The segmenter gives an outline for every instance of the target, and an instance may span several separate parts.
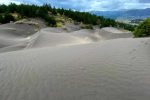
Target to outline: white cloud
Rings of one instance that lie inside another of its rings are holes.
[[[9,5],[7,4],[13,3],[20,4],[21,2],[20,1],[12,0],[2,0],[4,1],[0,1],[0,4],[4,4]]]
[[[49,3],[54,6],[59,7],[61,7],[69,9],[69,8],[79,10],[85,11],[90,10],[112,10],[129,9],[137,9],[146,8],[150,7],[150,0],[144,0],[142,3],[142,0],[12,0],[14,1],[10,0],[6,0],[4,1],[0,1],[1,5],[2,3],[7,4],[11,2],[18,3],[16,4],[23,3],[29,3],[33,4],[42,5],[44,3]]]

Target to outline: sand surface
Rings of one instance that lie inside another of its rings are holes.
[[[121,38],[130,38],[134,36],[130,33],[132,32],[126,31],[122,31],[115,28],[109,27],[105,27],[107,28],[101,28],[103,29],[99,30],[99,34],[106,40],[114,39]]]
[[[6,37],[13,37],[11,41],[21,39],[25,43],[21,49],[16,49],[15,44],[19,46],[18,42],[14,42],[14,44],[9,46],[0,49],[4,51],[0,53],[0,100],[149,100],[150,96],[150,38],[132,39],[132,35],[128,32],[124,34],[123,32],[115,29],[110,28],[106,28],[99,30],[79,30],[66,32],[64,31],[59,31],[54,28],[45,28],[32,35],[26,37],[22,36],[15,36],[9,33]],[[115,30],[115,32],[111,32],[110,29]],[[0,33],[1,36],[1,30]]]
[[[100,100],[98,99],[107,100],[149,100],[150,96],[150,82],[149,78],[150,74],[150,64],[149,60],[150,58],[149,54],[150,46],[150,39],[120,39],[99,43],[73,46],[53,47],[20,51],[16,51],[7,53],[0,54],[0,92],[0,96],[1,100],[45,100],[49,99],[56,100],[92,100]]]
[[[3,52],[13,51],[16,50],[20,50],[27,47],[29,43],[30,45],[31,43],[31,42],[35,40],[38,36],[38,34],[33,34],[36,33],[38,31],[37,27],[32,25],[24,24],[16,24],[10,23],[12,24],[8,24],[0,25],[0,53]]]
[[[96,29],[92,30],[88,29],[79,29],[79,27],[75,25],[65,26],[65,28],[44,28],[44,25],[40,20],[40,27],[43,27],[38,32],[38,30],[35,26],[26,24],[12,24],[14,23],[8,24],[0,25],[0,53],[4,52],[20,50],[24,49],[35,48],[47,47],[60,46],[65,46],[74,45],[91,43],[99,41],[109,40],[110,39],[127,38],[131,38],[132,36],[131,32],[123,32],[114,28],[110,27],[108,27],[101,29]]]
[[[69,33],[68,33],[61,29],[51,28],[43,28],[45,29],[41,29],[38,34],[39,34],[39,36],[31,47],[32,48],[38,48],[45,47],[60,46],[68,45],[83,44],[89,42],[85,40],[74,36]]]

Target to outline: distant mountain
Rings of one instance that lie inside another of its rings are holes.
[[[120,16],[121,16],[123,12],[121,11],[91,11],[90,13],[94,14],[98,16],[103,16],[107,18],[111,18],[115,19]]]
[[[148,9],[138,9],[128,10],[114,11],[92,11],[89,13],[95,14],[99,16],[103,16],[107,18],[118,19],[144,19],[148,17],[150,17],[150,8],[146,8]]]

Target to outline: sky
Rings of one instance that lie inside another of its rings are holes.
[[[9,4],[11,2],[18,4],[22,3],[31,4],[42,5],[46,3],[51,4],[51,5],[56,7],[57,8],[61,8],[77,10],[84,11],[111,11],[127,9],[141,9],[150,8],[150,0],[0,0],[0,4]]]

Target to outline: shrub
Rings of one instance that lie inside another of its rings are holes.
[[[91,25],[82,25],[81,28],[84,29],[93,29],[93,26]]]
[[[134,36],[137,37],[149,37],[150,35],[150,18],[147,19],[143,22],[137,27],[136,28],[134,32]]]
[[[9,23],[11,21],[15,21],[14,17],[12,15],[5,13],[7,14],[1,15],[0,16],[0,23],[5,24],[5,23]]]
[[[48,25],[48,26],[52,26],[52,27],[56,26],[56,22],[55,18],[47,15],[44,17],[45,22],[46,21]]]
[[[56,27],[62,27],[62,23],[61,22],[57,22],[56,25]]]

